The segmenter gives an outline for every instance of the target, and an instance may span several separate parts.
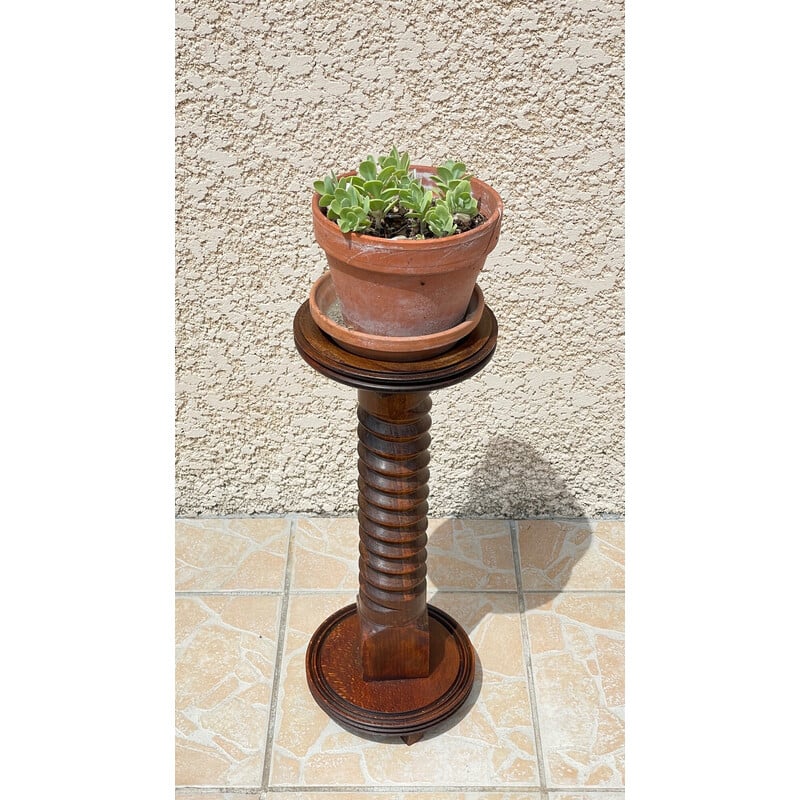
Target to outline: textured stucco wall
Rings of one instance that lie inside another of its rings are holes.
[[[506,516],[624,514],[623,343],[623,4],[618,0],[422,2],[228,2],[204,0],[176,4],[177,219],[176,224],[177,514],[298,513],[350,514],[355,508],[356,448],[355,391],[325,379],[305,364],[293,348],[292,318],[326,263],[311,234],[310,183],[328,170],[351,168],[368,153],[377,155],[395,144],[420,164],[460,157],[477,176],[492,184],[505,200],[504,232],[479,281],[501,327],[496,357],[479,376],[433,395],[430,514]]]

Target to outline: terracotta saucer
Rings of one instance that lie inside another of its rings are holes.
[[[415,361],[433,357],[445,352],[470,333],[480,322],[484,308],[484,298],[480,287],[476,284],[464,319],[460,324],[446,330],[421,336],[398,337],[374,335],[353,330],[346,326],[342,318],[340,308],[331,277],[330,272],[325,272],[315,283],[310,292],[309,305],[312,318],[321,329],[346,351],[365,357],[387,361]]]

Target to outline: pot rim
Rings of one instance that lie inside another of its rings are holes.
[[[488,194],[494,202],[494,210],[481,224],[471,230],[448,236],[422,239],[389,239],[356,232],[343,233],[336,222],[328,218],[319,205],[320,194],[314,190],[312,197],[312,213],[318,223],[328,228],[347,242],[363,241],[365,245],[381,246],[402,249],[419,249],[428,248],[437,249],[457,245],[463,246],[487,233],[501,222],[503,211],[503,202],[498,192],[487,183],[473,176],[470,180],[472,186],[478,184],[481,194]],[[412,164],[408,169],[432,176],[435,172],[435,166]],[[358,174],[356,169],[337,174],[337,179]]]

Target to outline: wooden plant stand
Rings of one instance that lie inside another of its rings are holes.
[[[426,731],[453,715],[468,698],[474,681],[475,655],[467,634],[448,614],[426,603],[426,543],[431,391],[459,383],[480,371],[494,355],[498,324],[488,305],[474,331],[445,354],[414,363],[379,361],[348,353],[322,332],[311,317],[308,300],[299,308],[294,321],[295,345],[304,360],[323,375],[358,390],[358,449],[359,591],[357,602],[331,615],[312,636],[305,656],[308,685],[319,706],[341,726],[371,736],[400,736],[408,745],[420,740]]]

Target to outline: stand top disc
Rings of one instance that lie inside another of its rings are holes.
[[[496,318],[489,307],[485,306],[480,322],[474,330],[451,349],[437,356],[418,361],[396,362],[373,359],[351,353],[343,349],[320,329],[311,316],[309,301],[304,301],[294,317],[294,338],[297,349],[305,361],[319,372],[336,381],[355,388],[383,392],[404,392],[431,391],[456,384],[476,374],[490,361],[496,347],[498,328]]]

